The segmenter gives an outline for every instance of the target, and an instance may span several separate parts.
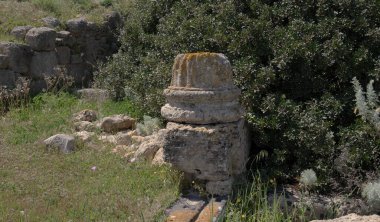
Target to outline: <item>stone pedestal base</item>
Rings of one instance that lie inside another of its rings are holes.
[[[234,176],[240,175],[244,172],[248,156],[248,140],[247,131],[244,121],[239,121],[230,123],[207,125],[197,125],[181,124],[169,122],[166,128],[161,132],[163,136],[163,144],[165,161],[170,163],[178,169],[188,174],[192,175],[195,179],[206,181],[206,189],[209,193],[221,195],[228,194],[231,190],[233,180]]]

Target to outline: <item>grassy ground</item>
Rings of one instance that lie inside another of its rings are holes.
[[[110,147],[98,142],[86,145],[78,143],[78,149],[74,153],[66,155],[58,153],[47,152],[42,144],[43,140],[56,133],[71,133],[70,118],[72,114],[85,108],[95,109],[103,115],[108,115],[116,113],[130,113],[133,117],[141,114],[127,102],[109,102],[98,104],[82,102],[67,94],[62,94],[58,96],[45,94],[34,99],[34,104],[27,107],[12,110],[0,119],[0,221],[147,221],[159,221],[163,218],[162,211],[177,198],[179,181],[177,173],[166,167],[154,167],[144,163],[130,164],[117,155],[110,152]],[[92,166],[96,166],[96,171],[91,170]]]

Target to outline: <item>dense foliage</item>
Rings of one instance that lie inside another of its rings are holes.
[[[176,55],[185,52],[208,51],[225,53],[233,65],[236,83],[243,91],[241,101],[247,111],[246,117],[252,127],[254,146],[252,150],[254,154],[264,149],[269,154],[267,159],[255,163],[277,178],[292,179],[304,169],[315,169],[321,186],[351,189],[359,187],[361,183],[380,173],[380,139],[373,127],[354,115],[354,92],[351,81],[355,76],[361,83],[368,83],[370,79],[379,80],[380,76],[380,2],[375,0],[337,0],[305,1],[285,0],[281,1],[269,0],[156,0],[140,0],[134,2],[126,13],[126,24],[120,39],[122,47],[119,53],[107,64],[103,65],[96,76],[98,85],[108,87],[116,97],[128,96],[149,113],[159,115],[159,107],[163,104],[162,91],[169,83],[171,66]]]

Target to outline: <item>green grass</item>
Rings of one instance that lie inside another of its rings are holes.
[[[25,107],[13,109],[0,119],[0,221],[145,221],[159,221],[163,219],[162,211],[177,198],[178,193],[179,175],[168,167],[151,166],[145,163],[130,164],[116,154],[110,153],[110,148],[99,142],[95,142],[88,144],[78,144],[78,149],[73,153],[66,155],[53,152],[47,152],[42,144],[43,140],[56,133],[70,133],[72,128],[70,122],[70,118],[73,113],[86,108],[95,109],[103,115],[119,113],[130,113],[133,117],[140,114],[127,102],[108,102],[99,104],[83,102],[67,94],[54,95],[50,94],[44,94],[35,98],[33,103]],[[98,167],[96,171],[90,170],[94,166]]]
[[[269,202],[268,197],[268,192],[270,187],[268,183],[262,181],[259,176],[255,176],[252,182],[236,191],[236,199],[230,200],[227,204],[226,213],[223,222],[277,222],[310,221],[311,217],[305,218],[306,208],[291,209],[286,207],[283,209],[281,208],[280,199],[284,198],[282,195],[275,197],[272,203]]]

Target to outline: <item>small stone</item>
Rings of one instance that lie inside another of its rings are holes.
[[[119,132],[115,135],[116,141],[116,143],[119,145],[131,145],[132,143],[132,139],[129,133],[127,132]]]
[[[52,150],[57,149],[62,152],[65,153],[69,153],[75,150],[75,138],[72,136],[64,134],[57,134],[45,140],[44,142],[48,150]]]
[[[108,117],[103,118],[103,119],[100,125],[101,129],[105,132],[111,133],[112,132],[116,132],[124,130],[126,130],[134,128],[136,121],[136,120],[130,117],[125,115],[119,114],[120,115],[115,115]]]
[[[138,149],[136,152],[134,157],[139,160],[143,160],[152,161],[154,158],[158,150],[160,150],[163,146],[162,141],[159,134],[153,134],[155,135],[145,137],[143,142],[140,144]]]
[[[46,26],[51,28],[55,28],[61,25],[61,23],[57,18],[51,17],[46,17],[41,19],[45,24]]]
[[[101,141],[106,142],[104,143],[109,143],[117,145],[117,140],[115,135],[101,135],[97,138]]]
[[[7,69],[9,65],[9,57],[7,55],[1,54],[0,55],[0,69]]]
[[[144,141],[144,137],[142,136],[131,136],[133,143],[140,144]]]
[[[28,31],[26,35],[25,39],[28,45],[30,45],[34,50],[41,51],[49,51],[54,50],[55,47],[56,31],[50,28],[46,27],[40,27],[38,28],[33,28]]]
[[[86,109],[74,114],[73,115],[73,121],[84,121],[93,122],[97,120],[97,115],[96,111],[87,109]]]
[[[74,123],[74,127],[76,131],[89,131],[91,132],[96,131],[97,128],[95,124],[91,122],[87,121],[78,121]]]
[[[92,136],[96,135],[95,134],[94,132],[83,131],[79,131],[79,132],[74,133],[74,136],[81,140],[81,141],[86,142],[90,141]]]
[[[27,32],[34,27],[32,26],[16,26],[18,27],[14,27],[10,33],[13,36],[17,39],[22,40],[24,40]]]
[[[68,31],[61,31],[57,32],[57,37],[60,38],[64,39],[65,38],[69,38],[71,35],[72,34]]]
[[[152,161],[152,164],[155,165],[161,165],[165,163],[164,158],[164,152],[163,148],[160,148],[156,153]]]
[[[56,48],[56,52],[59,66],[60,65],[65,65],[70,63],[71,53],[71,52],[70,48],[65,46],[61,46]]]

